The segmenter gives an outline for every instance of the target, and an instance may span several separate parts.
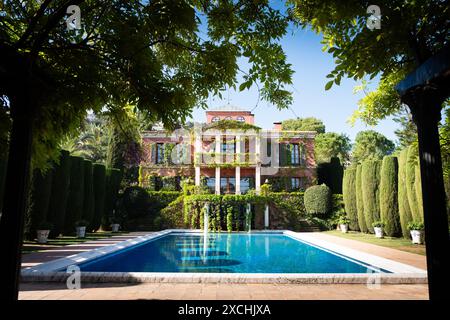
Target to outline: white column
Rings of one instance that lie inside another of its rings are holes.
[[[197,156],[197,153],[202,152],[202,144],[201,137],[197,132],[195,137],[194,152],[194,161],[198,160],[197,159],[201,161],[201,156]],[[200,174],[200,163],[196,163],[195,168],[195,184],[196,186],[200,186],[201,179]]]
[[[265,206],[264,220],[264,224],[265,228],[268,228],[269,226],[269,206],[267,203]]]
[[[239,155],[241,152],[241,138],[239,134],[237,134],[235,138],[236,143],[235,144],[236,148],[235,153],[236,153],[235,157],[235,161],[237,162],[241,162],[241,156]],[[240,183],[240,166],[236,166],[235,171],[235,179],[236,183],[235,188],[235,194],[241,194]]]
[[[260,192],[261,178],[261,172],[260,149],[260,137],[258,132],[255,137],[255,159],[256,163],[255,174],[255,189],[257,194],[261,193]]]
[[[220,167],[216,167],[215,170],[215,194],[219,195],[220,193]]]
[[[255,189],[257,194],[259,194],[261,189],[260,187],[261,185],[261,167],[258,163],[255,169]]]
[[[222,138],[220,133],[217,133],[215,137],[215,160],[216,164],[218,164],[222,163],[221,158],[222,157],[221,150],[221,146]],[[220,193],[220,167],[216,167],[215,170],[215,193],[219,195]]]

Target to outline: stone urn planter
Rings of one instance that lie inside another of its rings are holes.
[[[41,244],[43,244],[47,243],[50,230],[37,230],[37,242]]]
[[[413,244],[422,244],[423,242],[423,232],[420,230],[411,230],[410,232]]]
[[[76,222],[76,237],[79,238],[85,238],[86,232],[86,226],[89,224],[88,221],[82,220]]]
[[[340,229],[342,233],[347,233],[348,231],[348,224],[340,224]]]
[[[408,225],[408,229],[410,230],[410,234],[412,239],[412,243],[415,244],[423,244],[423,238],[424,234],[423,229],[424,231],[424,226],[422,222],[410,222]]]
[[[112,229],[112,232],[119,232],[120,226],[120,224],[116,223],[115,223],[111,225]]]
[[[383,238],[384,236],[383,228],[381,227],[374,227],[375,236],[378,238]]]

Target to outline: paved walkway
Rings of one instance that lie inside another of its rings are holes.
[[[427,285],[382,285],[377,288],[370,289],[366,285],[354,284],[320,284],[316,285],[290,284],[193,284],[150,283],[130,284],[105,283],[85,284],[78,290],[67,290],[64,283],[22,283],[20,287],[19,299],[28,299],[32,300],[43,299],[57,300],[62,299],[109,299],[113,300],[136,299],[171,299],[192,300],[201,299],[210,300],[219,299],[242,300],[246,299],[279,300],[306,299],[310,300],[323,299],[342,299],[346,300],[357,299],[384,299],[388,300],[409,299],[428,299],[428,292]],[[371,244],[320,233],[312,233],[313,236],[347,247],[376,255],[420,268],[426,269],[426,258],[423,256]],[[145,233],[131,233],[110,238],[86,242],[82,244],[72,245],[24,255],[22,268],[111,244],[124,240],[136,237]]]

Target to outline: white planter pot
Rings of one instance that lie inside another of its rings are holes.
[[[84,238],[85,236],[86,231],[86,227],[84,226],[82,227],[76,227],[76,234],[77,238]]]
[[[340,224],[340,228],[342,233],[347,233],[348,231],[348,225],[346,224]]]
[[[50,231],[51,230],[37,230],[37,242],[43,244],[47,243],[48,238]]]
[[[380,227],[374,227],[375,236],[378,238],[383,238],[384,234],[383,229]]]
[[[120,224],[113,224],[111,225],[112,229],[112,232],[118,232],[120,227]]]
[[[410,232],[412,239],[412,243],[415,244],[422,244],[423,242],[422,236],[422,232],[418,230],[411,230]]]

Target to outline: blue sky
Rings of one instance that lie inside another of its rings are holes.
[[[340,86],[334,86],[326,92],[324,88],[327,81],[326,76],[334,67],[332,55],[322,51],[321,36],[310,31],[290,27],[288,34],[280,41],[295,72],[293,79],[293,86],[287,89],[293,92],[294,99],[291,110],[277,110],[275,106],[271,105],[264,101],[259,101],[258,105],[254,110],[256,124],[264,128],[272,128],[274,121],[280,121],[291,118],[312,116],[321,119],[324,123],[328,132],[346,133],[353,141],[357,133],[362,130],[374,129],[392,140],[397,141],[394,132],[399,126],[391,119],[382,120],[376,127],[369,127],[359,121],[352,127],[347,121],[357,107],[358,100],[363,97],[363,93],[353,94],[353,89],[358,83],[350,79],[343,79]],[[249,90],[238,92],[231,89],[224,92],[222,101],[217,97],[211,97],[207,103],[212,107],[222,106],[228,103],[250,110],[258,104],[258,91],[255,85]],[[193,113],[194,121],[205,121],[205,111],[197,108]],[[240,67],[245,71],[247,63],[243,59],[239,61]],[[375,88],[376,82],[371,84]]]

